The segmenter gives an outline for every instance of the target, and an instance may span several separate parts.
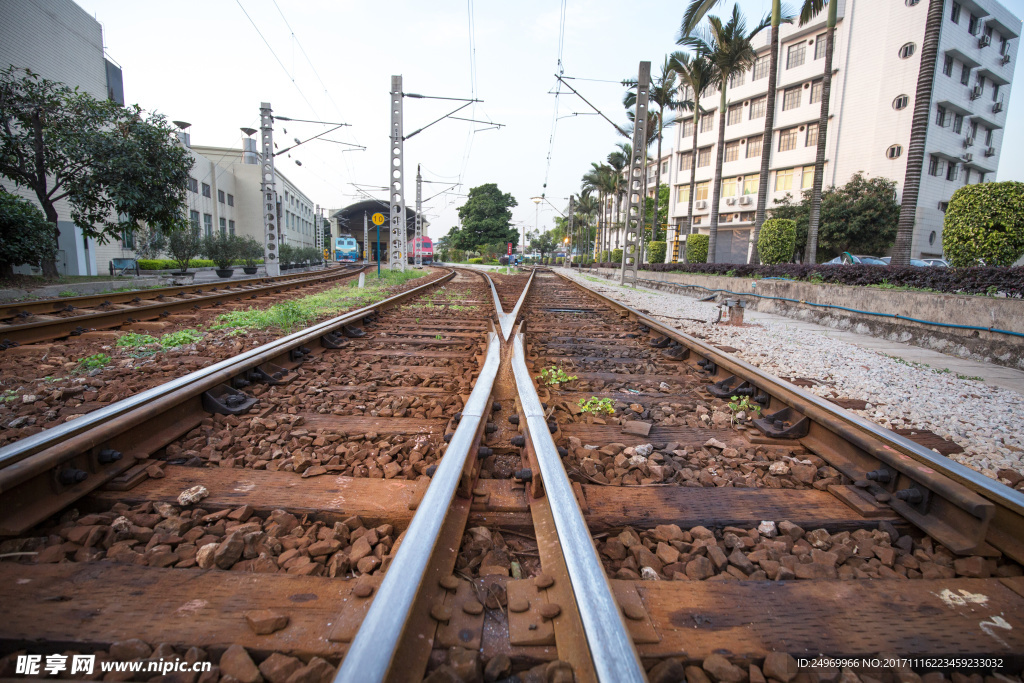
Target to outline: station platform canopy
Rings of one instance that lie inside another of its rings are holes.
[[[378,211],[388,217],[390,213],[390,206],[385,200],[365,199],[350,205],[336,212],[329,217],[336,220],[339,230],[350,234],[358,239],[362,237],[364,213],[368,218]],[[406,218],[407,238],[411,240],[415,235],[415,219],[416,213],[414,209],[406,206]],[[376,226],[371,222],[369,222],[370,233],[375,233]],[[387,226],[386,222],[381,228],[382,233]],[[371,234],[371,242],[375,236]]]

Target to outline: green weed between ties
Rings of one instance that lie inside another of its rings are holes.
[[[273,328],[291,332],[306,326],[319,318],[329,316],[357,306],[379,300],[384,289],[427,275],[427,271],[408,270],[404,271],[382,271],[379,280],[374,273],[366,276],[364,289],[358,288],[356,281],[319,293],[280,303],[263,310],[250,309],[242,311],[236,311],[218,316],[217,323],[210,329],[264,329]]]
[[[580,399],[578,405],[583,412],[595,414],[614,414],[614,401],[610,398],[602,398],[592,397],[588,399]]]
[[[197,330],[189,329],[185,329],[177,332],[169,333],[161,337],[158,342],[163,349],[170,349],[195,343],[199,341],[203,338],[203,334]]]
[[[89,371],[102,368],[106,366],[110,363],[111,359],[109,355],[101,353],[82,358],[79,362],[79,367],[84,371]]]
[[[578,377],[568,375],[560,368],[556,366],[543,369],[536,379],[540,380],[542,384],[549,385],[558,384],[578,379]]]
[[[153,344],[157,343],[157,339],[149,335],[130,332],[120,336],[116,342],[116,346],[124,348],[137,349]]]

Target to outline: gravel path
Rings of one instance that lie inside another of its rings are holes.
[[[820,396],[859,399],[869,402],[867,409],[853,412],[887,428],[913,428],[929,430],[960,445],[966,451],[949,457],[1003,483],[1018,485],[1024,472],[1024,396],[1015,391],[989,386],[982,381],[966,380],[823,335],[790,329],[766,321],[752,327],[737,328],[710,324],[718,315],[717,305],[678,294],[621,286],[602,279],[573,272],[569,276],[589,287],[645,312],[665,323],[716,344],[737,348],[735,356],[776,376],[809,378],[822,383],[807,390]]]

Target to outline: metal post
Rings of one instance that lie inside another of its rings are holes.
[[[401,75],[393,75],[391,81],[391,149],[390,156],[391,162],[389,170],[391,178],[390,210],[389,269],[404,271],[406,267],[406,215],[404,195],[404,146],[403,123],[403,88]]]
[[[376,230],[377,234],[376,247],[377,272],[378,280],[380,277],[381,269],[380,246],[380,227],[381,226],[377,225]]]
[[[368,227],[368,219],[367,214],[364,210],[364,242],[363,259],[364,263],[369,261],[369,257]]]
[[[273,136],[273,120],[270,102],[263,102],[260,109],[262,154],[261,167],[261,200],[263,204],[264,244],[264,264],[267,276],[271,277],[280,276],[278,223],[276,193],[276,179],[274,167]]]
[[[574,237],[573,229],[574,227],[574,195],[570,195],[569,199],[568,218],[568,224],[567,222],[569,237],[569,262],[567,266],[571,271],[572,259],[572,248]]]
[[[323,250],[322,243],[321,225],[320,214],[320,207],[316,203],[315,208],[313,221],[314,233],[314,247],[322,254]]]
[[[422,233],[422,194],[421,190],[422,186],[422,180],[420,170],[420,164],[417,165],[416,189],[416,205],[415,228],[415,233],[413,249],[414,251],[414,262],[416,268],[422,268],[422,255],[421,251]]]
[[[629,199],[625,227],[620,283],[636,284],[644,232],[643,200],[645,193],[645,181],[646,133],[650,79],[650,62],[642,61],[639,65],[636,106],[635,110],[632,155],[627,181]]]

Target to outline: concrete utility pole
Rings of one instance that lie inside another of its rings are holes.
[[[369,258],[368,226],[368,219],[367,214],[364,210],[364,243],[363,256],[364,262],[368,262]]]
[[[567,266],[571,269],[572,259],[572,246],[574,239],[573,231],[574,223],[574,195],[570,195],[569,199],[568,218],[568,234],[569,240],[568,257],[569,257]]]
[[[422,210],[422,181],[419,163],[417,166],[416,189],[416,207],[414,247],[413,245],[415,268],[422,268],[422,254],[421,250],[422,234],[422,218],[421,214]]]
[[[263,102],[260,109],[262,154],[261,165],[261,190],[264,230],[264,263],[267,276],[274,277],[280,275],[278,218],[277,213],[276,178],[274,166],[273,137],[273,120],[270,102]]]
[[[404,271],[406,267],[406,212],[404,194],[404,145],[403,122],[403,80],[401,75],[393,75],[391,81],[391,144],[389,172],[390,176],[390,236],[389,255],[390,269]]]
[[[314,247],[322,254],[323,249],[322,242],[320,208],[317,203],[315,206],[313,221],[314,237]]]
[[[643,61],[639,64],[632,150],[632,157],[627,178],[628,188],[628,201],[620,280],[621,284],[629,283],[636,285],[637,273],[642,255],[644,232],[643,199],[645,195],[646,177],[645,179],[646,135],[650,81],[650,62]]]

